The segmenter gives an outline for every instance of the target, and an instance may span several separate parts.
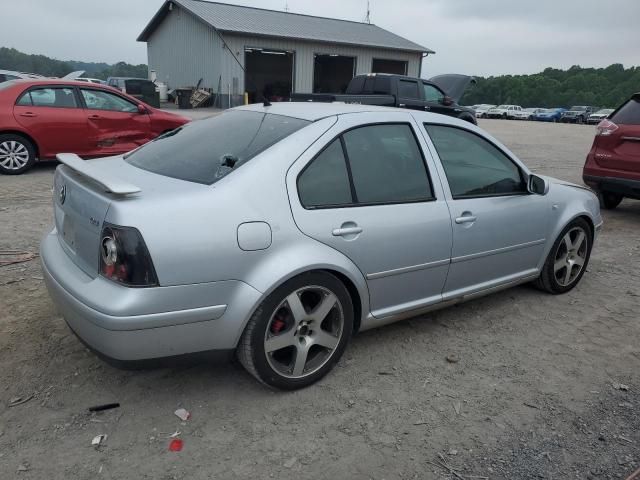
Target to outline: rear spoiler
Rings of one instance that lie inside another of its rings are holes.
[[[140,188],[117,177],[97,166],[85,161],[77,155],[72,153],[61,153],[56,155],[56,159],[76,172],[92,180],[104,188],[106,192],[121,195],[126,195],[141,192]]]

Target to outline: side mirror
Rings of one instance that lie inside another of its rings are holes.
[[[142,104],[138,104],[137,107],[139,115],[140,114],[145,114],[149,113],[147,108],[143,105]]]
[[[444,96],[441,102],[443,106],[449,106],[453,105],[454,101],[453,98],[452,98],[448,96]]]
[[[533,174],[529,176],[528,185],[528,191],[533,194],[542,195],[546,195],[549,190],[549,183],[543,178]]]

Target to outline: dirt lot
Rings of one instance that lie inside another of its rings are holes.
[[[616,211],[604,213],[605,229],[595,248],[589,270],[580,285],[568,295],[554,297],[525,286],[356,336],[335,371],[314,387],[292,393],[271,392],[258,384],[236,364],[208,365],[141,371],[120,371],[104,364],[79,343],[53,308],[43,284],[38,260],[0,268],[0,479],[206,479],[217,478],[412,479],[471,478],[512,479],[620,479],[640,467],[640,236],[640,202],[626,201]],[[503,141],[536,171],[579,183],[584,159],[593,138],[593,127],[495,120],[481,125]],[[21,177],[0,177],[0,249],[37,252],[39,240],[51,221],[50,195],[53,165],[42,165]],[[88,406],[119,401],[122,407],[98,414],[88,414]],[[169,435],[179,430],[185,449],[177,453],[168,451]],[[192,418],[183,424],[172,412],[181,405],[192,412]],[[106,443],[98,449],[90,447],[93,436],[107,433]],[[441,455],[459,477],[437,464]],[[28,402],[9,408],[12,399],[32,397]],[[453,364],[445,359],[453,354],[459,359]]]

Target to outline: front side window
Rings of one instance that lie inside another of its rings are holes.
[[[75,94],[72,88],[67,88],[58,87],[54,88],[44,88],[32,89],[21,96],[16,103],[17,105],[26,106],[44,107],[65,108],[76,108],[77,106]]]
[[[491,143],[479,136],[466,130],[449,126],[425,124],[425,128],[432,140],[440,158],[443,167],[454,199],[476,197],[509,195],[526,193],[527,189],[520,168],[500,150]]]
[[[425,101],[432,102],[441,103],[444,98],[444,94],[438,89],[432,85],[427,84],[423,84],[424,89]]]
[[[416,99],[420,98],[419,94],[418,85],[417,81],[399,80],[398,83],[398,96],[401,98]]]
[[[345,205],[353,203],[346,163],[340,139],[336,139],[327,147],[307,166],[298,179],[298,191],[302,205],[306,208],[313,208]]]
[[[88,109],[103,110],[132,113],[138,111],[137,105],[117,95],[107,92],[99,90],[87,89],[82,88],[81,91],[84,101]]]

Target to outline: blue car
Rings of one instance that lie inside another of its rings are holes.
[[[567,109],[563,108],[551,108],[549,109],[543,109],[535,114],[532,118],[537,121],[552,122],[559,122],[562,114]]]

